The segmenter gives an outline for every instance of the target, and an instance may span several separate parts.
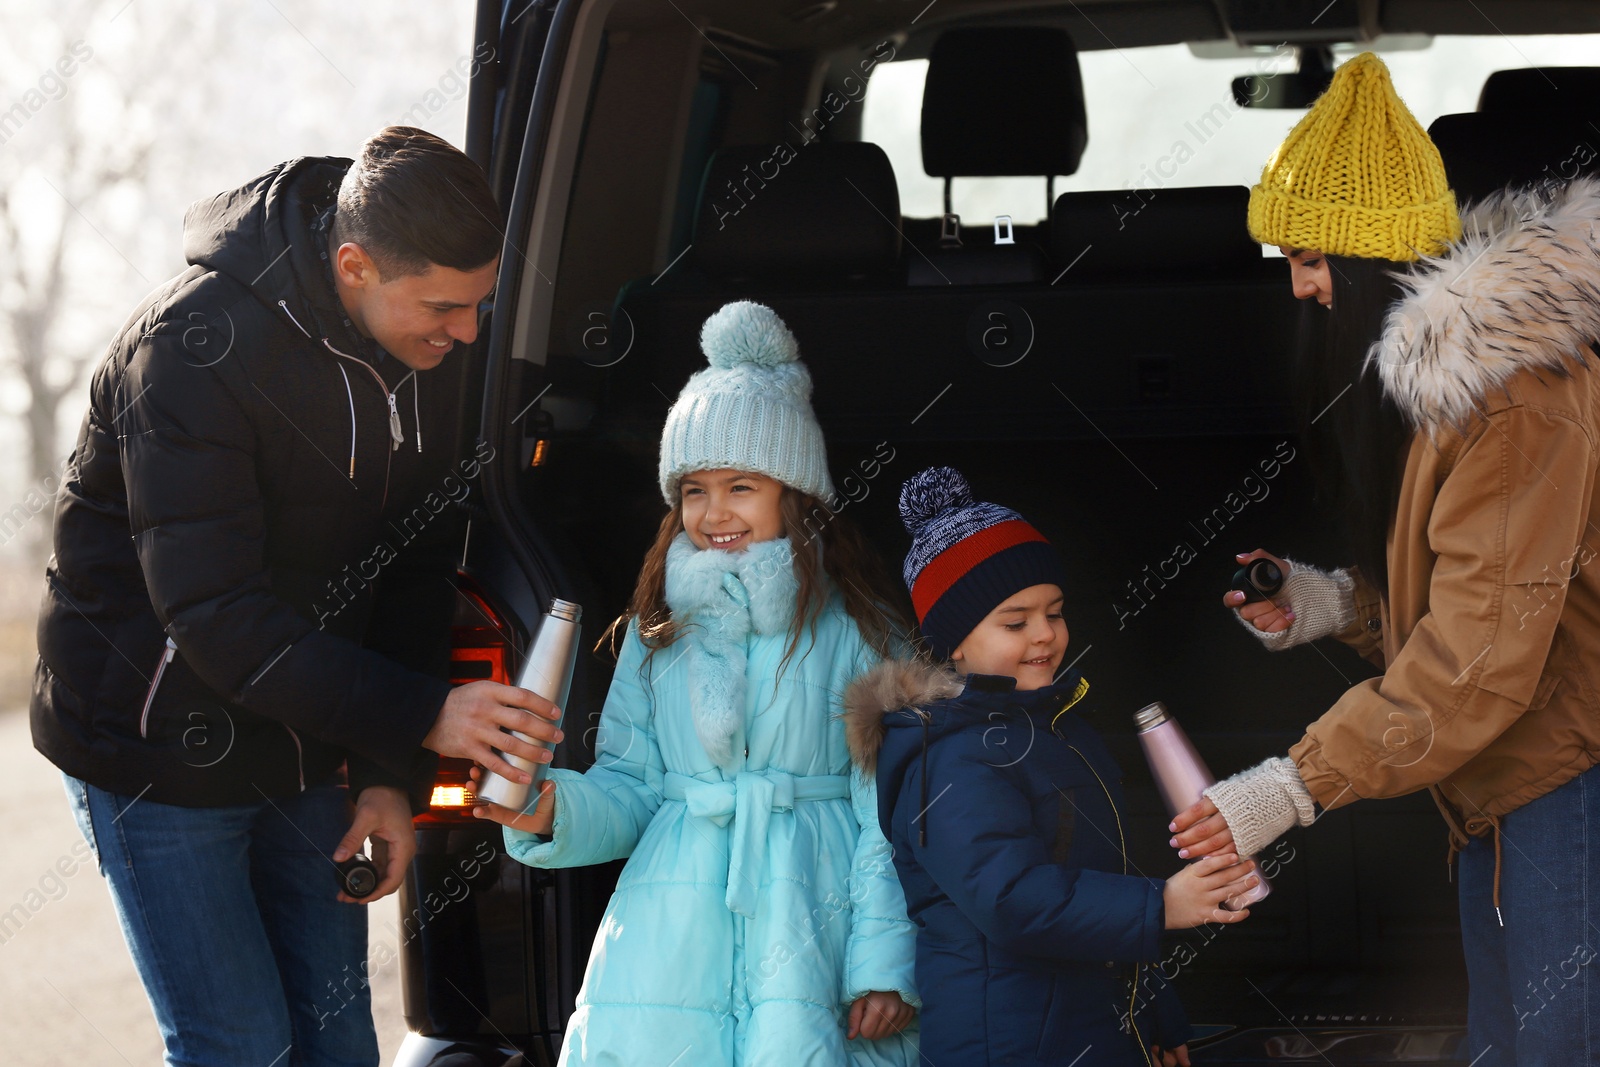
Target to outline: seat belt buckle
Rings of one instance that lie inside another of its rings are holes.
[[[959,249],[963,246],[960,234],[961,228],[960,215],[952,213],[944,213],[941,218],[938,247],[942,249]]]
[[[1011,215],[997,215],[993,222],[995,246],[1015,244],[1013,232],[1012,219]]]

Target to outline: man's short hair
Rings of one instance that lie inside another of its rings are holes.
[[[462,271],[477,270],[497,258],[504,238],[504,220],[482,171],[468,156],[437,136],[412,126],[389,126],[368,139],[341,182],[332,232],[333,247],[349,242],[359,245],[373,260],[381,281],[426,273],[431,264]]]

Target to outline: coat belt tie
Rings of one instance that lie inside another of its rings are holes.
[[[706,820],[731,830],[725,903],[729,910],[753,919],[763,872],[772,813],[792,811],[796,803],[849,798],[850,778],[844,775],[795,776],[771,769],[765,772],[739,772],[732,781],[708,782],[674,772],[664,774],[664,799],[684,801],[689,816]]]

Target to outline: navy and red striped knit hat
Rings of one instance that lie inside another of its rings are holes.
[[[975,502],[965,477],[950,467],[932,467],[904,482],[899,503],[901,519],[914,540],[902,570],[924,638],[935,656],[945,660],[991,611],[1017,592],[1038,584],[1054,584],[1065,589],[1065,576],[1058,554],[1041,534],[1014,511],[993,503]]]

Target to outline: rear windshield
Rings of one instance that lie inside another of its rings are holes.
[[[1304,111],[1237,108],[1232,102],[1231,81],[1237,76],[1293,68],[1293,56],[1269,51],[1226,58],[1200,58],[1185,45],[1081,52],[1079,59],[1085,86],[1089,139],[1078,174],[1056,178],[1056,192],[1255,183],[1267,159]],[[1585,66],[1600,63],[1600,35],[1392,38],[1399,47],[1380,51],[1403,98],[1424,127],[1440,115],[1474,110],[1482,83],[1495,70],[1536,66]],[[862,139],[883,147],[895,167],[903,215],[921,219],[942,214],[943,181],[926,175],[920,162],[919,122],[926,59],[881,64],[872,74],[864,101]],[[1031,222],[1047,215],[1045,183],[1042,178],[957,178],[953,185],[953,210],[971,224],[1007,213],[1020,222]],[[1336,63],[1358,53],[1355,47],[1335,49]]]

